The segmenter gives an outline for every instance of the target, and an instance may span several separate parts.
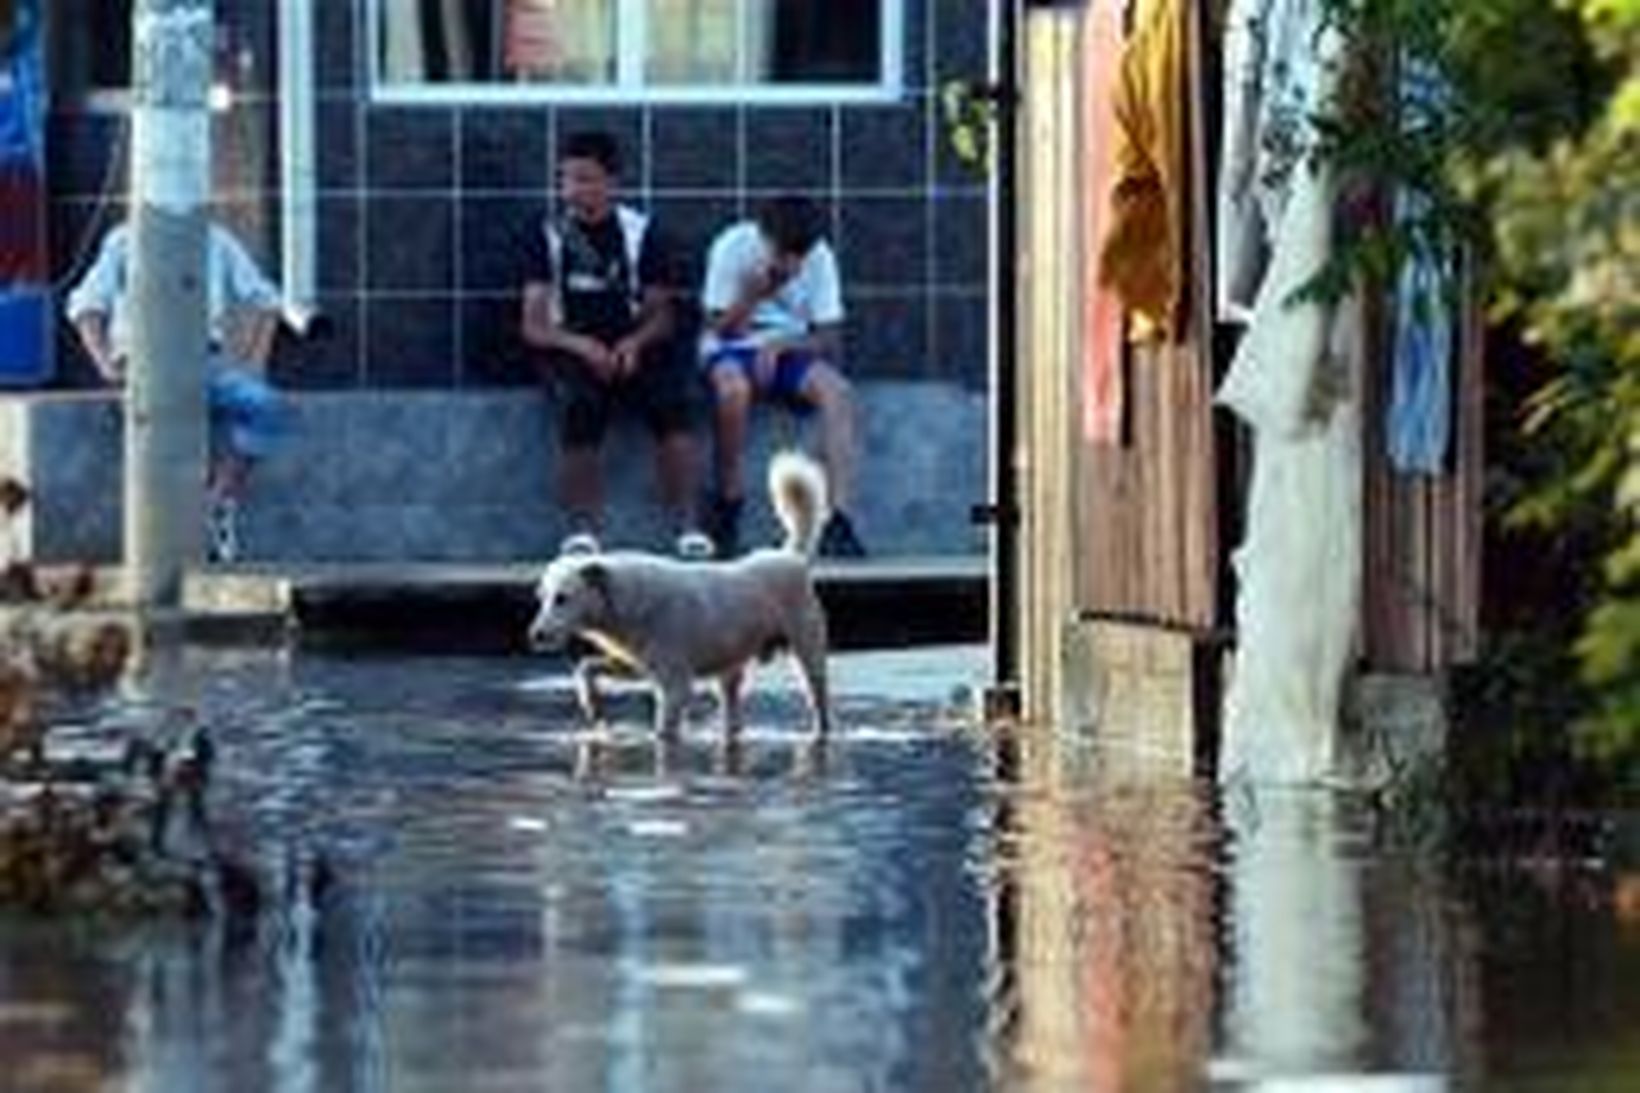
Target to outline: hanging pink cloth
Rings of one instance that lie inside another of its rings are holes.
[[[1124,396],[1122,377],[1123,305],[1117,293],[1101,281],[1096,268],[1112,218],[1111,197],[1115,173],[1115,102],[1122,61],[1124,0],[1091,0],[1085,18],[1083,51],[1085,70],[1082,82],[1081,189],[1086,201],[1084,221],[1091,245],[1085,252],[1088,259],[1082,298],[1082,434],[1087,443],[1118,444]]]

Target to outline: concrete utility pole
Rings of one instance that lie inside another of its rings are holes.
[[[178,606],[184,568],[201,554],[206,443],[203,372],[207,349],[206,252],[210,151],[209,93],[213,35],[211,0],[137,0],[133,7],[132,68],[134,98],[131,183],[130,356],[126,386],[124,545],[128,593],[137,608]]]

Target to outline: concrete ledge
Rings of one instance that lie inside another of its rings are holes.
[[[523,564],[492,566],[423,564],[360,566],[335,565],[214,567],[190,573],[184,585],[184,613],[196,621],[188,635],[204,640],[230,640],[239,635],[282,634],[288,621],[299,643],[321,647],[462,652],[523,652],[525,631],[533,610],[537,566]],[[834,646],[844,648],[983,641],[986,635],[987,569],[982,557],[950,557],[888,561],[822,562],[816,576],[830,617]]]
[[[248,559],[275,563],[444,561],[498,563],[549,558],[566,529],[552,495],[552,416],[546,400],[532,388],[499,390],[299,392],[290,396],[291,428],[286,447],[259,469],[243,527]],[[969,523],[969,506],[985,497],[985,398],[959,385],[942,382],[873,381],[859,385],[862,460],[855,517],[873,554],[895,557],[978,554],[984,539]],[[0,395],[0,470],[28,481],[36,493],[31,520],[22,529],[26,548],[38,561],[112,561],[120,555],[123,416],[118,398],[108,391]],[[605,448],[610,506],[608,538],[619,545],[660,547],[667,532],[652,503],[652,444],[638,425],[622,422]],[[777,445],[795,439],[796,427],[786,415],[763,411],[756,421],[749,468],[757,472]],[[745,541],[773,541],[777,534],[763,498],[754,496]]]

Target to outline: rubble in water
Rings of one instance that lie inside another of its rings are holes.
[[[121,681],[136,644],[131,620],[96,606],[96,573],[81,565],[48,570],[15,558],[13,521],[28,501],[28,490],[14,480],[0,477],[0,908],[121,914],[253,912],[260,901],[257,875],[216,848],[204,805],[213,754],[209,735],[183,712],[152,724],[152,719],[84,718],[84,710]]]

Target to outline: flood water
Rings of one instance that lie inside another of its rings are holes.
[[[726,748],[704,711],[676,746],[657,748],[634,698],[604,737],[582,730],[564,679],[546,662],[503,658],[353,659],[269,652],[196,652],[157,686],[154,701],[189,706],[212,728],[219,752],[212,804],[225,840],[254,851],[281,892],[254,921],[126,928],[0,919],[0,1090],[854,1091],[1298,1089],[1640,1089],[1640,882],[1605,857],[1541,856],[1497,846],[1459,855],[1367,802],[1320,791],[1224,795],[1131,755],[1108,755],[1073,730],[1004,740],[973,723],[963,690],[985,679],[978,649],[837,656],[841,729],[823,750],[807,739],[783,669],[762,672],[741,746]]]

